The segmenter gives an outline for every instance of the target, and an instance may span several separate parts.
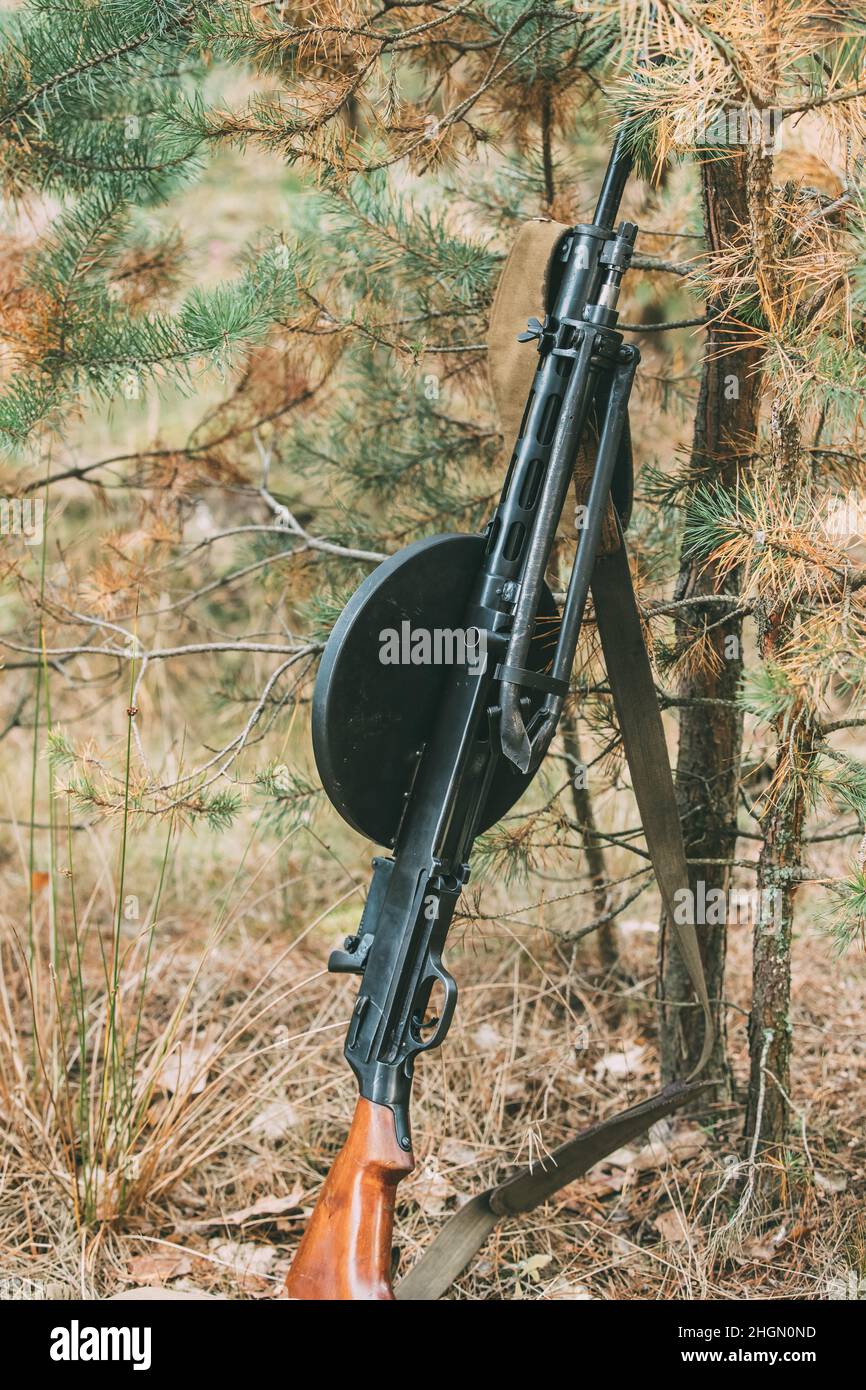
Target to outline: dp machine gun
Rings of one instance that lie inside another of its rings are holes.
[[[498,506],[483,534],[447,534],[419,540],[386,560],[359,586],[332,630],[321,663],[313,699],[313,744],[319,773],[331,802],[353,828],[388,851],[373,860],[373,875],[359,927],[328,960],[331,972],[357,974],[359,984],[344,1051],[358,1084],[359,1098],[349,1137],[330,1171],[287,1278],[288,1293],[294,1299],[427,1299],[441,1296],[503,1214],[529,1209],[654,1121],[692,1100],[705,1083],[684,1081],[570,1140],[546,1166],[520,1172],[462,1207],[395,1292],[391,1284],[392,1226],[397,1184],[413,1167],[410,1100],[416,1058],[444,1042],[457,1005],[458,987],[443,959],[449,925],[470,871],[473,841],[506,814],[531,784],[558,728],[590,590],[635,791],[662,896],[669,908],[687,873],[662,727],[623,542],[632,485],[628,402],[641,354],[617,329],[617,301],[635,247],[636,224],[616,219],[631,160],[622,134],[612,152],[592,223],[554,230],[544,304],[519,336],[523,353],[538,349],[532,380]],[[588,459],[577,548],[561,613],[545,579],[578,458]],[[459,635],[473,658],[457,664],[385,664],[379,659],[384,631]],[[678,937],[698,998],[709,1018],[706,989],[694,927],[678,927]]]

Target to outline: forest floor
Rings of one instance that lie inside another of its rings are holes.
[[[0,1204],[0,1264],[7,1297],[101,1297],[144,1283],[250,1299],[279,1297],[285,1272],[328,1165],[346,1134],[355,1087],[340,1053],[354,985],[322,973],[326,953],[358,910],[352,884],[291,933],[273,921],[281,877],[270,854],[251,874],[219,929],[168,915],[169,935],[152,958],[142,1007],[125,1029],[137,1028],[137,1059],[125,1061],[131,1122],[127,1138],[100,1130],[101,1097],[118,1085],[108,1066],[95,1065],[89,1088],[91,1162],[69,1153],[62,1087],[52,1087],[50,1001],[40,1000],[42,1075],[27,1089],[28,1005],[12,954],[5,956],[0,1061],[8,1129]],[[866,1078],[866,965],[861,954],[834,962],[822,932],[807,925],[795,945],[793,1131],[785,1166],[785,1205],[768,1223],[737,1209],[749,1178],[740,1104],[709,1104],[621,1150],[530,1216],[503,1223],[451,1294],[459,1299],[583,1299],[834,1298],[863,1296],[866,1256],[863,1100]],[[513,1163],[539,1159],[574,1131],[657,1089],[652,987],[656,940],[649,916],[620,929],[624,977],[600,977],[588,942],[575,957],[542,930],[473,925],[448,954],[461,988],[461,1008],[445,1048],[419,1063],[414,1112],[417,1169],[400,1187],[395,1236],[404,1272],[464,1198],[504,1177]],[[749,931],[745,925],[731,931],[728,1040],[740,1091],[746,1072],[745,1006],[748,988]],[[85,967],[96,1029],[105,1025],[104,970],[93,933]],[[131,934],[117,1006],[140,998],[143,963]],[[320,869],[306,883],[320,896]],[[304,874],[291,876],[293,902]]]

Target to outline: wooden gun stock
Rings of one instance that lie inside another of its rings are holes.
[[[393,1219],[398,1182],[415,1166],[413,1156],[398,1145],[392,1111],[360,1097],[346,1143],[333,1164],[287,1276],[286,1287],[290,1298],[300,1300],[389,1300],[395,1298],[390,1284]]]

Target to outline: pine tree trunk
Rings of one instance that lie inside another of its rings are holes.
[[[798,788],[774,800],[763,822],[764,838],[758,870],[759,910],[753,928],[753,991],[749,1025],[750,1074],[745,1131],[759,1157],[770,1159],[786,1141],[789,1114],[791,1033],[790,1010],[792,933],[795,895],[801,861],[803,824],[806,806],[803,791]],[[801,768],[806,766],[812,755],[811,734],[806,728],[792,740],[780,742],[775,782],[789,782],[787,764],[793,756]],[[772,1199],[778,1195],[781,1168],[764,1163],[756,1179],[755,1190]],[[773,647],[783,631],[781,627],[774,635]]]
[[[763,839],[758,871],[759,909],[753,929],[753,991],[749,1025],[750,1073],[745,1132],[760,1163],[753,1189],[766,1203],[773,1204],[780,1198],[785,1169],[775,1159],[786,1140],[789,1116],[791,1036],[790,1006],[792,937],[795,893],[800,880],[803,826],[807,809],[807,773],[814,754],[814,730],[803,709],[782,714],[775,729],[777,738],[774,775],[761,812]],[[771,450],[773,474],[781,486],[796,483],[800,462],[800,433],[793,411],[774,402],[771,413]],[[782,603],[773,611],[758,611],[760,657],[765,662],[773,662],[795,633],[792,616]]]
[[[719,620],[720,606],[686,609],[677,624],[677,642],[690,643],[705,627],[709,659],[682,681],[680,693],[685,702],[680,715],[676,788],[688,856],[692,891],[698,901],[698,885],[702,880],[707,895],[714,889],[728,890],[730,871],[714,861],[733,857],[743,720],[734,703],[742,673],[741,619]],[[735,484],[740,468],[748,463],[756,444],[760,403],[758,355],[733,326],[722,323],[709,326],[691,454],[691,469],[696,480],[716,481],[727,487]],[[689,1074],[699,1058],[703,1035],[703,1019],[698,1007],[682,1007],[694,999],[687,972],[662,919],[659,972],[665,998],[662,1008],[661,1069],[666,1081]],[[746,160],[737,156],[705,162],[701,174],[707,244],[711,252],[727,248],[737,237],[747,219]],[[716,1028],[716,1041],[708,1073],[730,1082],[723,1006],[726,941],[726,926],[697,926]],[[683,553],[675,597],[739,593],[739,579],[736,575],[721,584],[711,565],[703,570]],[[711,318],[725,311],[724,300],[707,305]]]
[[[575,817],[582,839],[587,874],[592,888],[592,900],[596,919],[603,918],[609,910],[609,895],[604,854],[601,841],[598,837],[591,797],[588,789],[576,773],[584,767],[576,718],[568,712],[560,723],[564,749],[568,757]],[[596,934],[600,966],[607,972],[618,964],[618,943],[615,924],[611,921],[602,923]]]

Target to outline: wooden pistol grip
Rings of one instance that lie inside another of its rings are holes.
[[[286,1287],[290,1298],[300,1300],[393,1300],[390,1275],[393,1221],[397,1185],[414,1167],[412,1152],[401,1149],[396,1138],[394,1117],[390,1109],[360,1097],[346,1143],[331,1168],[287,1276]]]

